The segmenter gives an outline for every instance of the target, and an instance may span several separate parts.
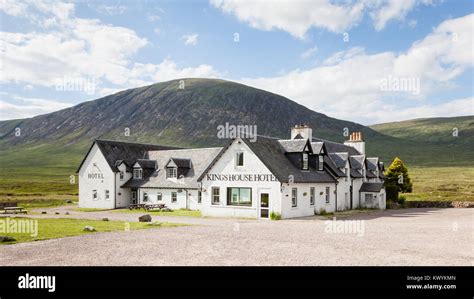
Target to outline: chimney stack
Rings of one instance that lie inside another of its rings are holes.
[[[344,144],[348,146],[350,146],[354,148],[358,151],[363,155],[365,155],[365,142],[362,138],[362,136],[361,132],[352,132],[349,137],[349,140],[345,141]]]
[[[311,142],[312,138],[312,130],[308,125],[304,124],[305,125],[295,125],[295,126],[291,128],[291,140],[296,139],[309,139]]]

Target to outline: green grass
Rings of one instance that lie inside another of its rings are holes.
[[[407,201],[419,200],[440,201],[474,201],[474,167],[412,167],[408,169],[413,185],[413,193],[402,194],[406,197]]]
[[[75,236],[94,233],[97,232],[87,232],[83,231],[85,226],[92,226],[99,232],[108,232],[126,230],[132,230],[152,228],[170,227],[183,226],[184,224],[167,223],[151,224],[135,222],[115,221],[105,221],[93,220],[79,219],[59,218],[55,219],[47,218],[9,218],[19,220],[19,219],[38,220],[38,236],[31,236],[31,234],[17,233],[12,234],[0,233],[3,235],[12,237],[16,239],[16,242],[1,243],[0,244],[9,244],[21,242],[29,242],[49,239],[60,238],[71,236]],[[5,221],[6,218],[0,218],[0,221]]]
[[[182,209],[174,210],[170,212],[154,211],[146,211],[143,209],[136,209],[132,210],[126,209],[117,209],[119,210],[114,210],[114,212],[123,213],[134,213],[147,214],[159,216],[174,216],[195,217],[202,217],[201,212],[197,210],[188,210]]]

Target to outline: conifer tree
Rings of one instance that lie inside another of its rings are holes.
[[[387,170],[385,184],[388,185],[393,185],[398,187],[398,192],[408,193],[412,193],[412,184],[408,174],[408,170],[401,159],[398,157],[396,157],[391,164]]]

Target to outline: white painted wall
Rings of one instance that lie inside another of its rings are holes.
[[[79,171],[79,207],[85,208],[115,209],[115,194],[114,189],[115,175],[108,164],[103,155],[95,143]],[[104,179],[89,178],[88,174],[101,174]],[[93,200],[93,190],[97,190],[97,200]],[[105,199],[105,190],[109,190],[109,194],[110,196],[108,200]]]
[[[282,218],[288,218],[312,216],[320,212],[321,208],[327,212],[333,212],[335,207],[335,183],[319,183],[309,184],[295,183],[293,184],[284,184],[284,189],[282,195]],[[297,207],[292,207],[292,189],[297,187]],[[310,205],[310,187],[315,187],[315,205]],[[326,203],[326,187],[329,187],[329,203]]]
[[[202,214],[205,216],[228,217],[255,218],[259,218],[259,192],[268,192],[270,196],[270,201],[269,205],[270,211],[274,211],[281,214],[280,193],[280,184],[278,181],[264,182],[251,182],[247,181],[243,182],[219,181],[211,181],[204,177],[202,184],[204,190],[203,195]],[[237,139],[227,150],[208,173],[219,174],[262,174],[271,175],[271,173],[266,167],[248,147],[245,143]],[[227,205],[227,187],[240,187],[252,189],[252,206],[231,206]],[[220,202],[217,206],[211,203],[212,187],[219,187],[220,193]],[[244,166],[240,167],[235,165],[235,155],[236,151],[240,151],[244,152]]]
[[[132,177],[132,173],[130,172],[126,172],[126,167],[123,163],[117,168],[121,171],[123,171],[124,175],[123,179],[121,181],[120,177],[120,173],[116,173],[115,175],[116,179],[116,207],[119,208],[123,207],[127,207],[130,205],[131,201],[131,192],[130,188],[123,188],[119,187],[124,184]]]

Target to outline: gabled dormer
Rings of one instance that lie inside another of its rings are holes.
[[[185,177],[187,172],[192,168],[192,164],[190,159],[176,158],[170,158],[170,160],[166,163],[165,167],[166,171],[166,178],[169,179],[174,179],[181,178]]]
[[[286,157],[298,168],[302,170],[309,170],[310,164],[312,159],[311,158],[313,151],[310,140],[308,139],[294,139],[290,140],[278,140],[284,152]]]
[[[142,179],[143,177],[143,170],[141,166],[137,163],[136,162],[133,168],[133,179]]]

